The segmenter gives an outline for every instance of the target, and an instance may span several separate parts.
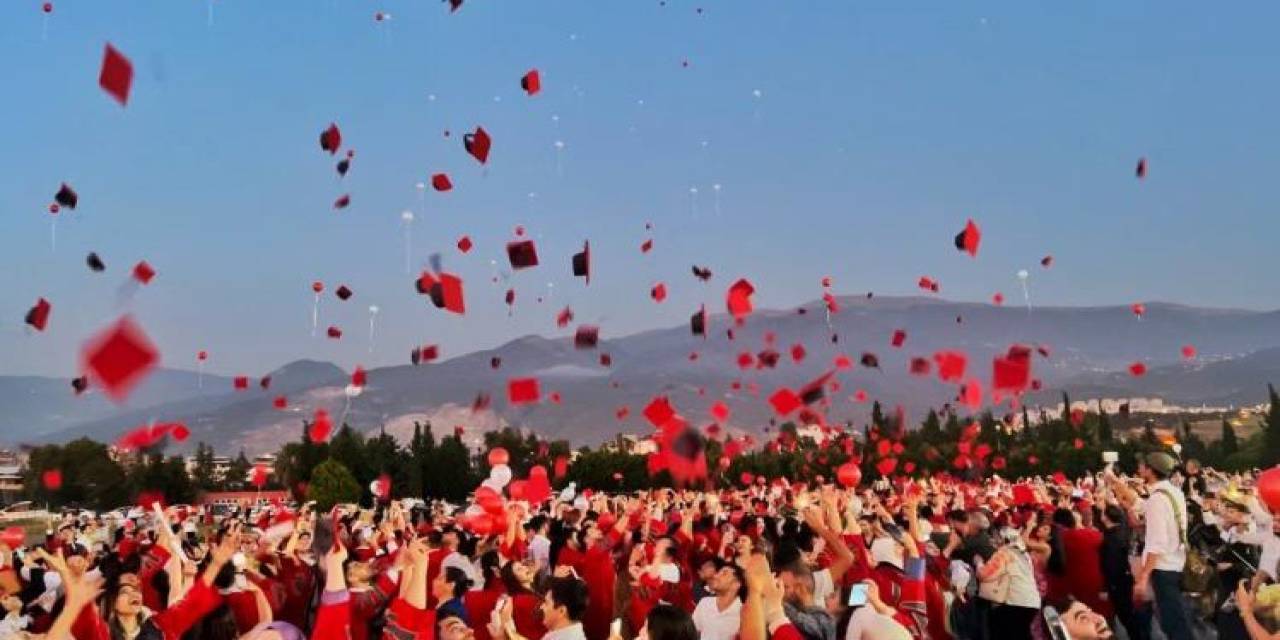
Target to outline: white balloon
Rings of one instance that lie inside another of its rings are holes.
[[[406,210],[401,213],[401,217],[403,221],[408,222],[412,222],[414,219],[414,214],[410,211]]]
[[[378,495],[379,491],[379,481],[375,479],[373,482],[372,480],[369,486],[370,493],[374,495]]]
[[[371,305],[368,309],[369,313],[372,314],[376,315],[379,311],[379,307],[375,305]]]
[[[492,468],[490,473],[489,480],[497,483],[499,487],[504,487],[508,485],[512,478],[513,474],[509,466],[505,465],[497,465]]]
[[[350,398],[354,398],[360,396],[364,387],[348,384],[345,389],[345,395]]]
[[[501,493],[504,486],[498,484],[493,478],[489,478],[481,482],[481,486],[489,488],[496,492]]]
[[[1029,276],[1029,272],[1025,269],[1017,271],[1017,277],[1022,280],[1026,280]]]

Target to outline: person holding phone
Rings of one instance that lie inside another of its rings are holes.
[[[882,601],[876,583],[871,579],[852,585],[847,603],[850,612],[847,625],[841,637],[845,640],[911,640],[913,636],[906,626],[896,619],[897,611]]]

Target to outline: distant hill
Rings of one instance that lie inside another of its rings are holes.
[[[1141,320],[1126,307],[1022,307],[950,302],[933,298],[840,298],[841,311],[828,320],[821,302],[795,309],[758,311],[728,339],[731,321],[720,314],[711,318],[706,339],[691,335],[687,325],[616,337],[604,334],[597,350],[578,350],[568,338],[523,337],[498,347],[416,367],[407,364],[370,370],[365,392],[348,404],[343,389],[350,375],[332,364],[301,360],[273,371],[271,388],[232,392],[230,379],[206,376],[201,390],[190,372],[160,371],[120,411],[92,394],[76,399],[65,381],[0,376],[0,401],[10,408],[0,420],[0,438],[12,441],[62,441],[82,434],[109,441],[122,431],[151,419],[186,421],[193,433],[190,443],[203,439],[223,451],[267,451],[301,434],[301,420],[320,406],[365,431],[386,423],[397,436],[409,433],[413,419],[431,419],[439,434],[459,424],[475,432],[505,422],[529,426],[548,437],[592,445],[621,432],[646,432],[651,428],[639,414],[654,394],[666,394],[694,424],[709,422],[707,407],[720,398],[731,408],[730,427],[754,431],[765,425],[771,414],[765,399],[778,386],[798,387],[828,369],[837,355],[846,353],[856,363],[864,351],[879,356],[880,370],[857,367],[839,374],[842,387],[830,409],[829,420],[864,422],[870,406],[849,400],[856,388],[892,407],[901,404],[912,421],[953,398],[955,386],[908,374],[909,358],[955,348],[969,353],[970,374],[988,380],[993,355],[1016,343],[1047,346],[1051,357],[1036,357],[1034,375],[1044,381],[1044,401],[1054,402],[1064,387],[1076,398],[1144,394],[1179,403],[1255,403],[1266,399],[1266,381],[1280,381],[1280,313],[1213,309],[1149,302]],[[545,399],[537,406],[509,407],[504,394],[508,378],[538,377]],[[762,351],[767,333],[775,336],[774,347],[781,355],[776,369],[739,369],[738,353]],[[490,395],[492,412],[473,416],[469,409],[478,394]],[[1124,368],[1140,359],[1150,368],[1146,377],[1132,379]],[[1180,363],[1180,348],[1193,343],[1201,354],[1196,362]],[[889,346],[895,329],[908,332],[902,349]],[[286,394],[290,409],[274,410],[271,398]],[[792,362],[791,345],[804,345],[804,361]],[[614,411],[627,406],[631,416],[619,422]],[[599,354],[609,353],[613,366],[601,366]],[[547,399],[553,391],[561,395],[560,405]],[[753,382],[760,395],[748,393]]]

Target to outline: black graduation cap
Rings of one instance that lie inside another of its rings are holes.
[[[261,389],[269,389],[271,382],[271,376],[268,375],[261,378],[259,384]]]
[[[775,368],[781,355],[775,350],[767,349],[757,353],[757,360],[761,366],[769,368]]]
[[[335,291],[335,295],[340,299],[344,301],[349,299],[354,293],[345,285],[340,285]]]
[[[459,7],[463,4],[464,0],[443,0],[450,5],[450,13],[457,11]]]
[[[592,325],[580,325],[576,330],[574,342],[576,348],[583,349],[596,348],[599,338],[599,327]]]
[[[697,429],[689,428],[685,428],[671,443],[671,453],[681,459],[691,461],[696,461],[705,453],[705,442],[702,436]]]
[[[703,281],[707,281],[712,277],[712,273],[710,269],[706,267],[701,267],[693,264],[692,269],[693,274],[699,279]]]
[[[517,270],[538,265],[538,259],[536,249],[533,240],[517,240],[507,244],[507,251],[510,263],[513,269]]]
[[[421,358],[421,348],[415,347],[411,352],[410,359],[411,363],[416,366],[416,365],[420,364]]]
[[[827,372],[818,378],[805,385],[800,391],[798,395],[801,400],[804,404],[809,405],[819,401],[825,398],[826,385],[834,372]]]
[[[879,364],[878,357],[872,353],[866,352],[861,355],[860,362],[863,366],[869,368],[879,368]]]
[[[341,177],[345,177],[350,167],[350,158],[344,158],[338,162],[336,166],[336,170]]]
[[[586,281],[586,285],[590,283],[590,250],[588,241],[584,241],[583,251],[573,254],[571,264],[573,275],[577,277],[584,277]]]
[[[90,252],[86,258],[86,264],[93,272],[101,272],[105,270],[105,265],[97,253]]]
[[[706,333],[706,325],[707,317],[705,307],[705,305],[700,307],[699,311],[692,315],[690,320],[691,332],[694,335],[702,335],[705,339]]]
[[[61,183],[60,187],[54,197],[55,201],[58,205],[72,209],[76,208],[78,201],[78,195],[70,186],[65,183]]]
[[[500,367],[501,363],[501,358],[496,356],[491,357],[490,364],[491,368],[496,369]]]
[[[72,379],[71,385],[76,395],[83,393],[87,389],[88,383],[87,375]]]

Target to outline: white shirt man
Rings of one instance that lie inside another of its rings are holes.
[[[701,640],[734,640],[740,632],[742,603],[738,596],[742,586],[734,567],[730,566],[721,566],[708,582],[708,586],[713,595],[702,598],[698,603],[692,615],[694,625],[698,629]]]
[[[1153,569],[1164,571],[1183,571],[1186,560],[1186,549],[1183,543],[1187,518],[1185,499],[1181,491],[1168,480],[1164,479],[1155,483],[1143,507],[1145,523],[1144,555],[1160,554]]]

